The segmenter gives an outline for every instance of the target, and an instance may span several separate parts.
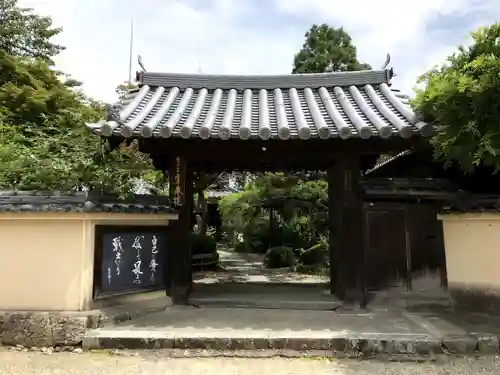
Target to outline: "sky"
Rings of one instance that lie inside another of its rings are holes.
[[[461,44],[467,43],[469,33],[481,26],[490,24],[500,19],[500,7],[497,0],[239,0],[19,0],[19,6],[34,8],[37,13],[52,16],[55,26],[62,26],[63,32],[55,39],[67,49],[56,58],[56,67],[84,83],[83,90],[93,98],[109,102],[116,101],[115,86],[128,80],[129,62],[130,26],[133,15],[134,26],[133,72],[139,69],[137,55],[141,55],[147,71],[178,73],[245,74],[286,74],[291,72],[294,54],[299,51],[304,41],[304,33],[314,24],[327,23],[334,27],[343,27],[351,36],[358,50],[358,59],[378,69],[383,64],[388,52],[391,56],[391,66],[397,75],[392,85],[410,95],[419,75],[441,62]]]

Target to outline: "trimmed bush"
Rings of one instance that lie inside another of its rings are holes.
[[[265,260],[265,266],[268,268],[277,268],[290,267],[294,266],[296,260],[294,254],[293,249],[283,246],[279,246],[268,249],[266,253]]]
[[[207,254],[216,252],[217,244],[214,238],[210,236],[202,234],[195,233],[191,233],[190,238],[192,250],[192,254]]]
[[[274,240],[273,242],[272,239],[275,235],[275,231],[271,231],[269,225],[269,220],[265,219],[261,219],[256,223],[251,224],[253,225],[248,225],[243,231],[243,241],[246,245],[248,252],[259,253],[264,254],[268,248],[274,244]]]

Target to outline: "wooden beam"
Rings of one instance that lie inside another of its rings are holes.
[[[225,140],[214,139],[206,140],[196,139],[160,138],[140,139],[139,146],[142,151],[148,153],[154,158],[163,158],[167,155],[185,154],[194,162],[204,161],[209,164],[216,162],[222,166],[227,162],[234,164],[234,160],[243,160],[257,164],[263,161],[272,159],[285,161],[290,158],[303,158],[320,161],[330,157],[348,154],[357,155],[378,155],[384,152],[398,152],[426,144],[426,140],[417,136],[406,139],[398,137],[393,137],[389,139],[364,139],[354,138],[346,140],[338,139],[331,139],[327,140],[313,139],[305,141],[296,139],[286,140]]]

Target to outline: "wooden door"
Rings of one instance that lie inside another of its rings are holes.
[[[366,213],[366,225],[367,231],[366,236],[365,257],[365,280],[367,289],[370,290],[400,286],[406,284],[409,289],[409,271],[410,267],[408,253],[408,238],[405,213],[404,209],[387,209],[367,208]]]

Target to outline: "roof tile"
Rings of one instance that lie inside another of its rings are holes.
[[[256,139],[280,139],[343,138],[357,137],[365,139],[372,137],[388,138],[395,135],[405,138],[418,134],[425,137],[432,135],[433,127],[419,119],[399,93],[395,93],[389,86],[390,70],[273,76],[229,76],[141,73],[140,89],[133,90],[124,102],[109,113],[107,121],[97,124],[88,124],[94,131],[104,136],[183,138]]]

